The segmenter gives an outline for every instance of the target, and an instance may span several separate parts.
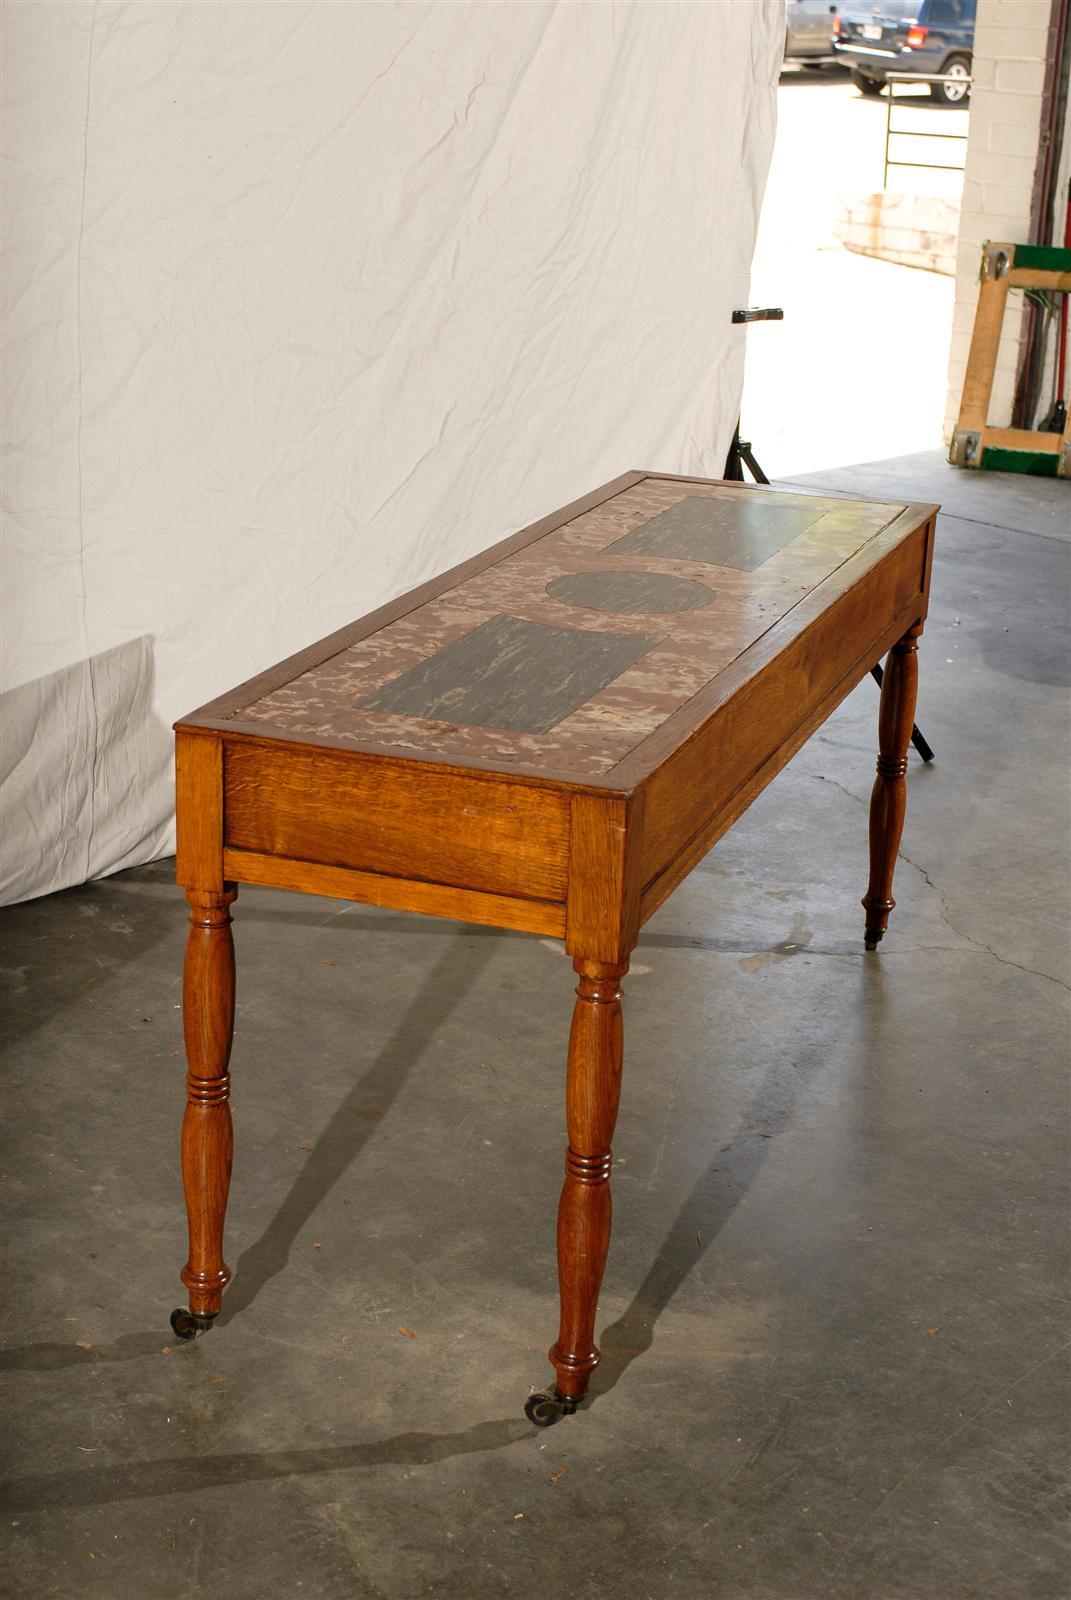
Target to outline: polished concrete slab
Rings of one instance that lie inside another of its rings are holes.
[[[625,1088],[615,1150],[615,1233],[598,1322],[605,1358],[584,1413],[537,1433],[520,1412],[530,1386],[545,1384],[556,1315],[553,1244],[572,971],[554,942],[278,893],[243,890],[236,913],[240,1003],[233,1061],[237,1155],[227,1240],[236,1277],[215,1330],[186,1347],[167,1328],[185,1249],[176,1144],[182,1097],[179,1003],[184,912],[167,861],[4,912],[7,1283],[4,1304],[6,1594],[36,1600],[257,1600],[261,1597],[624,1600],[1067,1600],[1067,638],[1071,484],[955,472],[933,454],[820,475],[821,488],[944,501],[933,608],[922,649],[919,719],[938,754],[931,769],[913,759],[897,912],[879,955],[863,956],[861,911],[877,691],[865,682],[647,926],[627,984]]]

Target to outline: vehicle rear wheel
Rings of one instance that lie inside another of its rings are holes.
[[[883,81],[870,77],[857,70],[852,70],[851,80],[854,85],[863,95],[872,96],[880,95],[884,87]]]
[[[939,103],[950,106],[965,106],[970,99],[971,64],[969,58],[958,55],[950,58],[943,67],[943,72],[950,81],[930,84],[931,97]]]

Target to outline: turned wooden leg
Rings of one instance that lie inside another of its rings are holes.
[[[224,1220],[229,1190],[233,1147],[228,1068],[234,1021],[235,971],[230,909],[238,890],[229,884],[222,893],[188,890],[190,928],[186,950],[183,991],[183,1017],[187,1064],[187,1104],[182,1127],[181,1160],[189,1233],[189,1257],[180,1275],[189,1292],[189,1311],[174,1312],[171,1325],[180,1337],[191,1337],[219,1312],[223,1289],[232,1277],[222,1255]]]
[[[896,859],[901,837],[906,806],[907,751],[913,727],[918,675],[917,651],[923,624],[919,621],[893,647],[887,659],[880,697],[878,770],[871,798],[869,826],[870,862],[869,886],[861,904],[865,907],[865,949],[874,951],[887,928],[890,911],[895,907],[892,888]]]
[[[527,1409],[531,1420],[542,1423],[576,1407],[600,1358],[594,1339],[596,1309],[611,1232],[611,1142],[619,1104],[622,1055],[621,993],[619,983],[628,966],[575,960],[579,981],[569,1044],[566,1104],[568,1141],[565,1160],[565,1179],[559,1206],[557,1231],[560,1316],[558,1339],[548,1354],[558,1376],[555,1396],[533,1395]]]

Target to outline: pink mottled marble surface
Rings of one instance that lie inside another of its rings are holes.
[[[900,506],[778,493],[770,508],[796,507],[810,514],[809,525],[751,572],[689,560],[607,553],[614,541],[685,499],[703,498],[739,505],[742,491],[721,486],[647,478],[335,655],[233,714],[235,719],[282,733],[317,735],[396,751],[495,761],[583,775],[604,774],[896,517]],[[499,613],[566,628],[658,635],[662,642],[547,732],[531,734],[384,713],[359,704],[373,692]],[[608,614],[554,600],[545,587],[562,574],[603,570],[664,573],[696,580],[713,589],[712,603],[699,609],[667,614]]]

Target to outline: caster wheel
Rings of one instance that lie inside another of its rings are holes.
[[[170,1318],[170,1326],[178,1339],[188,1341],[211,1328],[215,1316],[204,1316],[195,1314],[181,1307],[173,1311]]]
[[[525,1415],[536,1427],[549,1427],[555,1424],[561,1417],[574,1414],[579,1404],[577,1397],[562,1396],[556,1387],[548,1392],[537,1392],[530,1395],[524,1406]]]
[[[956,430],[949,451],[949,460],[952,464],[962,467],[978,466],[980,457],[981,436],[978,431]]]

